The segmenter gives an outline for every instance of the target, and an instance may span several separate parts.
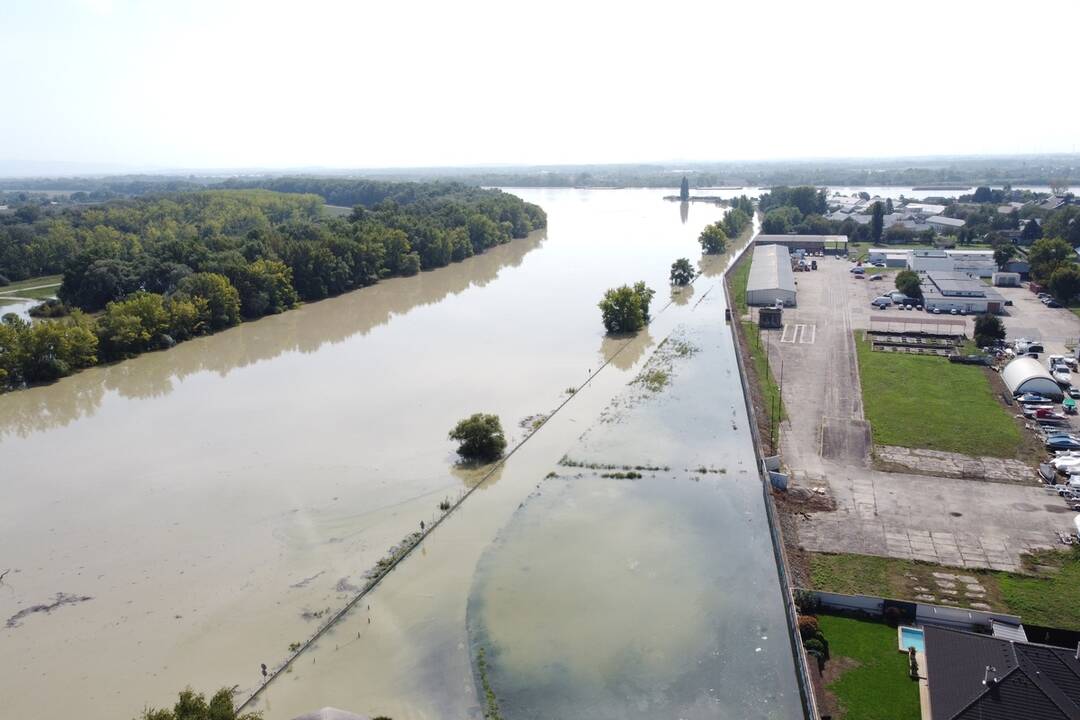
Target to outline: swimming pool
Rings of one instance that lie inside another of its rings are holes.
[[[917,628],[904,626],[899,628],[899,650],[906,653],[909,647],[914,647],[916,651],[920,653],[924,652],[924,635],[923,630]]]

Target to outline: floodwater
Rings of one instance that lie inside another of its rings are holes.
[[[605,367],[346,621],[325,637],[257,702],[271,720],[330,704],[402,718],[446,716],[445,708],[477,708],[464,632],[466,602],[479,555],[530,491],[638,371],[653,348],[697,302],[688,291],[636,337],[616,342],[604,336],[596,304],[606,287],[642,279],[658,290],[656,310],[667,302],[667,272],[674,258],[700,256],[696,235],[723,210],[695,203],[682,219],[678,203],[663,202],[661,190],[557,190],[516,191],[549,211],[549,229],[445,269],[385,283],[111,366],[91,369],[53,385],[0,395],[0,574],[0,696],[12,717],[133,718],[145,704],[169,704],[179,688],[255,687],[261,662],[273,667],[330,612],[344,605],[386,549],[439,514],[439,501],[458,497],[480,474],[459,470],[446,433],[458,418],[478,410],[500,414],[512,446],[529,434],[520,421],[555,408],[611,358]],[[339,653],[351,661],[336,664],[319,654]]]
[[[678,317],[680,322],[642,371],[640,378],[664,378],[651,384],[636,381],[619,396],[532,495],[482,557],[468,607],[470,647],[480,682],[493,690],[501,715],[516,720],[548,718],[795,718],[802,714],[792,650],[743,400],[718,283],[700,282],[705,297]]]

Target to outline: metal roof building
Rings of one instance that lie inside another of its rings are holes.
[[[747,304],[753,306],[772,305],[778,301],[789,307],[796,306],[796,288],[788,247],[774,244],[755,244],[747,286]]]
[[[1053,400],[1060,402],[1064,396],[1060,387],[1043,364],[1034,358],[1026,357],[1019,357],[1008,363],[1001,371],[1001,377],[1013,395],[1017,395],[1029,392],[1033,392]]]

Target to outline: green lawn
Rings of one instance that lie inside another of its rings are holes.
[[[967,595],[962,583],[957,585],[958,594],[952,598],[962,607],[969,607],[972,602],[982,602],[990,605],[994,610],[1020,616],[1024,621],[1032,624],[1080,630],[1080,549],[1045,551],[1026,557],[1026,568],[1035,575],[1026,575],[995,571],[952,568],[928,563],[859,555],[811,553],[810,558],[810,579],[814,589],[849,594],[860,594],[906,600],[912,600],[923,591],[916,588],[935,588],[934,572],[948,572],[976,576],[985,591],[985,597]]]
[[[1015,422],[994,395],[988,379],[981,367],[949,363],[944,358],[872,351],[864,332],[857,332],[855,337],[866,419],[871,423],[874,443],[955,452],[978,456],[1017,457],[1023,441]]]
[[[831,662],[836,662],[840,658],[850,658],[859,664],[844,672],[826,687],[836,696],[846,720],[920,720],[919,684],[909,676],[907,655],[898,651],[897,630],[879,622],[830,616],[818,616],[820,629],[829,643]]]
[[[768,409],[777,411],[777,422],[774,428],[772,440],[774,447],[779,435],[779,421],[783,419],[785,415],[777,379],[769,366],[767,349],[762,343],[760,330],[757,324],[751,321],[742,322],[743,331],[752,364],[756,374],[763,401]],[[767,422],[769,418],[761,418]]]

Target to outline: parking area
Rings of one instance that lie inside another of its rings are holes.
[[[1024,552],[1061,546],[1058,534],[1073,531],[1073,514],[1062,500],[1039,485],[1034,469],[1017,462],[1012,467],[1022,475],[1011,484],[955,477],[880,471],[872,467],[870,429],[864,417],[853,330],[871,328],[871,318],[891,316],[925,320],[927,332],[939,318],[962,319],[964,334],[973,336],[974,316],[944,316],[915,311],[875,310],[869,305],[876,296],[894,291],[894,273],[883,273],[883,280],[853,279],[846,259],[818,258],[819,271],[795,273],[799,306],[784,311],[784,329],[762,333],[774,370],[782,379],[782,392],[787,414],[781,433],[781,453],[796,486],[827,488],[836,505],[836,511],[808,513],[797,517],[798,544],[810,551],[863,554],[922,560],[961,567],[1019,570]],[[1080,337],[1080,319],[1067,310],[1046,308],[1026,289],[1001,287],[1002,295],[1014,302],[1003,319],[1010,338],[1041,339],[1048,353],[1062,353]],[[988,459],[984,465],[1002,464]]]

